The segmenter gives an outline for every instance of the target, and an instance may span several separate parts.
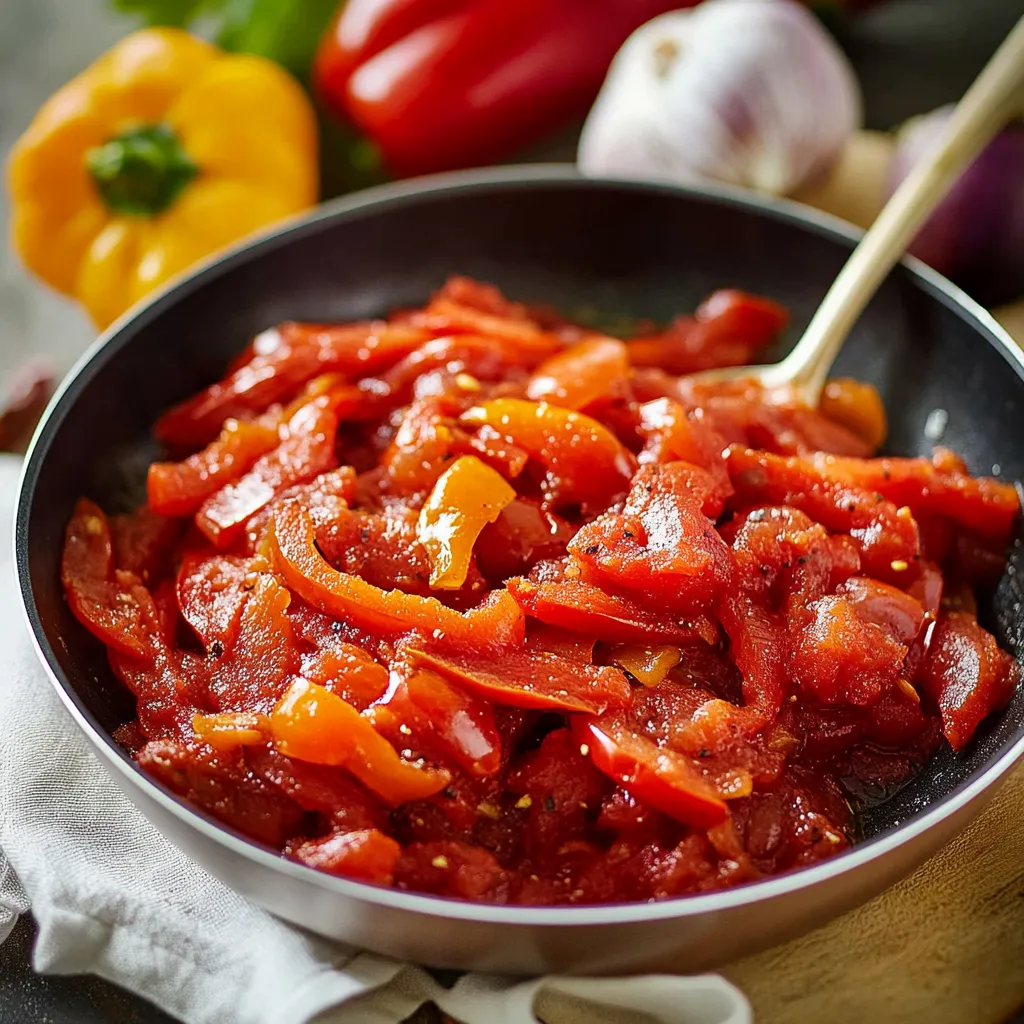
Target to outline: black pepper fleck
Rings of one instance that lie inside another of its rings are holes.
[[[587,546],[584,550],[587,555],[593,555],[597,553],[599,549],[599,545],[594,544]]]
[[[225,652],[224,644],[219,640],[213,640],[209,647],[209,655],[213,658],[219,658],[223,656]]]
[[[554,798],[550,796],[545,797],[544,804],[546,810],[550,812],[554,812],[556,808],[556,804]]]

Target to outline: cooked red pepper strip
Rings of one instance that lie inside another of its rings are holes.
[[[815,468],[831,481],[881,494],[896,505],[909,507],[915,515],[926,513],[944,515],[990,539],[1007,543],[1020,513],[1019,497],[1014,485],[991,478],[973,477],[964,472],[938,469],[932,461],[924,458],[896,458],[858,459],[833,455],[822,452],[811,457]]]
[[[181,462],[156,462],[150,465],[147,480],[149,504],[153,511],[170,516],[189,516],[195,513],[206,499],[250,469],[255,462],[279,443],[279,434],[275,426],[255,421],[228,420],[218,438],[201,450]]]
[[[282,490],[311,479],[332,468],[336,461],[334,451],[338,417],[330,395],[323,395],[303,405],[292,416],[284,428],[284,437],[276,448],[258,460],[249,472],[207,499],[196,514],[196,524],[212,543],[221,548],[229,547],[249,519],[265,506]]]
[[[343,766],[383,800],[392,806],[428,797],[444,788],[451,779],[447,771],[418,766],[401,759],[393,747],[376,732],[369,720],[339,697],[317,684],[298,677],[291,685],[270,716],[271,733],[275,747],[284,755],[317,764]]]
[[[437,673],[424,669],[407,669],[403,666],[393,672],[387,690],[367,713],[379,731],[401,747],[414,746],[417,753],[438,756],[444,763],[452,760],[471,775],[480,778],[494,777],[504,766],[502,736],[495,721],[494,706],[468,689],[454,685]]]
[[[713,787],[684,755],[659,746],[634,732],[619,719],[587,720],[574,728],[582,746],[586,746],[596,767],[626,789],[637,799],[694,828],[707,829],[728,818],[728,808]]]
[[[383,696],[388,687],[388,670],[361,648],[332,635],[329,641],[318,647],[315,652],[303,658],[301,675],[311,681],[324,686],[361,711]]]
[[[786,692],[788,678],[787,663],[789,652],[788,637],[780,620],[745,592],[736,591],[724,594],[716,606],[718,617],[731,643],[731,656],[743,675],[743,698],[748,706],[757,708],[772,716],[777,715]]]
[[[132,595],[130,582],[120,582],[115,579],[111,536],[107,518],[97,505],[86,499],[79,499],[67,528],[62,558],[61,575],[70,608],[79,620],[107,645],[126,654],[142,657],[149,655],[149,643],[143,630],[139,603]]]
[[[209,701],[218,711],[269,710],[280,696],[288,678],[298,671],[300,658],[292,624],[287,612],[293,597],[273,573],[256,573],[239,619],[236,638],[220,656],[211,644],[208,667],[209,679],[207,686]]]
[[[512,578],[507,582],[508,590],[526,614],[545,623],[608,642],[623,643],[674,643],[715,642],[717,632],[713,624],[705,618],[692,621],[672,617],[660,609],[653,610],[628,597],[608,593],[599,587],[580,579],[536,583],[528,579]]]
[[[848,533],[858,548],[864,570],[871,576],[901,585],[911,582],[916,575],[921,550],[917,525],[909,510],[900,509],[881,495],[831,480],[804,458],[780,456],[732,446],[726,465],[739,499],[750,504],[789,505],[803,512],[832,532]]]
[[[562,346],[560,339],[555,335],[543,329],[532,320],[493,315],[455,301],[442,294],[435,296],[425,309],[414,317],[413,323],[435,334],[471,334],[483,336],[497,341],[516,345],[524,358],[540,359],[558,351]]]
[[[662,463],[681,460],[697,466],[707,471],[714,485],[705,502],[704,511],[710,518],[717,518],[721,514],[725,502],[734,492],[725,465],[726,443],[709,422],[702,409],[693,409],[688,413],[679,403],[667,398],[646,402],[639,407],[639,431],[645,438],[645,446],[638,458],[639,464]]]
[[[642,466],[634,477],[623,512],[607,512],[581,528],[568,546],[568,551],[584,565],[588,574],[617,589],[627,589],[680,614],[694,614],[710,606],[729,579],[732,569],[731,552],[702,510],[714,486],[705,470],[683,462]]]
[[[288,504],[276,512],[272,542],[276,563],[290,588],[310,604],[331,616],[372,632],[395,635],[415,630],[454,643],[517,642],[523,640],[524,624],[520,610],[508,591],[493,591],[481,605],[463,614],[446,607],[434,598],[408,594],[395,590],[386,592],[355,576],[335,570],[322,557],[316,547],[314,529],[308,513],[297,505]]]
[[[598,715],[610,708],[621,708],[628,704],[631,690],[625,675],[617,668],[588,664],[564,658],[557,654],[535,649],[494,647],[486,651],[456,650],[432,651],[410,646],[405,651],[414,662],[423,664],[455,682],[497,703],[524,708],[568,711]]]
[[[381,458],[381,463],[388,476],[388,490],[394,493],[414,493],[431,489],[454,456],[473,454],[507,478],[513,479],[521,473],[529,458],[528,453],[504,440],[497,431],[485,426],[475,436],[468,433],[455,418],[461,410],[449,399],[430,397],[413,402],[405,411],[401,425]]]
[[[450,373],[466,373],[480,381],[499,381],[507,378],[518,368],[526,369],[536,362],[516,342],[468,334],[460,334],[432,339],[415,350],[383,374],[381,380],[385,385],[391,405],[407,403],[412,399],[414,384],[419,377],[435,370],[444,370]]]
[[[145,504],[133,512],[110,517],[109,523],[113,544],[116,569],[131,573],[148,585],[151,580],[155,581],[164,577],[170,565],[179,541],[185,531],[185,524],[179,520],[156,513]]]
[[[942,717],[944,734],[954,750],[962,750],[971,739],[982,720],[993,711],[1003,707],[1013,695],[1020,680],[1021,670],[1016,660],[998,647],[996,639],[979,625],[973,615],[967,612],[951,612],[940,616],[920,678],[922,689],[938,704]]]
[[[368,883],[387,886],[392,884],[394,868],[401,853],[401,847],[396,841],[377,829],[364,829],[352,831],[336,831],[325,837],[310,840],[299,845],[291,855],[296,860],[320,871]]]
[[[407,325],[392,325],[377,321],[339,326],[287,322],[259,336],[254,344],[252,359],[236,368],[223,380],[166,412],[158,421],[155,428],[157,438],[169,444],[189,447],[205,444],[217,435],[226,418],[245,418],[294,397],[303,384],[320,374],[330,371],[362,376],[378,372],[423,343],[429,337],[423,330]]]
[[[789,319],[786,309],[772,300],[731,289],[713,292],[698,308],[693,317],[679,317],[662,333],[634,340],[629,346],[630,360],[634,366],[657,367],[673,374],[687,374],[718,367],[739,366],[753,361],[761,351],[777,339]]]
[[[176,591],[181,614],[206,646],[219,643],[221,653],[232,645],[236,637],[242,611],[253,585],[247,581],[252,574],[248,559],[212,554],[207,551],[188,551],[183,558],[176,581]]]
[[[161,614],[150,592],[133,573],[114,570],[110,532],[105,515],[93,502],[80,498],[67,529],[60,575],[72,613],[109,648],[111,667],[138,699],[138,717],[146,736],[189,735],[201,686],[196,679],[186,680],[180,672],[177,655],[162,632]]]
[[[876,624],[886,629],[895,641],[909,648],[918,636],[924,623],[925,610],[916,598],[892,586],[863,577],[854,577],[845,581],[836,591],[852,602],[855,612],[862,621]]]

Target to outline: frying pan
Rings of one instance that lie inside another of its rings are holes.
[[[515,298],[606,322],[631,317],[667,319],[722,285],[765,293],[793,311],[792,337],[797,338],[857,239],[838,222],[790,205],[729,191],[582,180],[569,168],[539,167],[452,175],[375,190],[334,204],[211,263],[116,324],[79,363],[51,404],[27,458],[15,523],[16,558],[24,606],[42,660],[61,697],[123,791],[170,840],[226,883],[289,921],[372,950],[437,966],[519,973],[552,971],[605,972],[646,968],[703,969],[810,929],[864,901],[916,867],[975,816],[1024,749],[1024,691],[959,756],[943,750],[909,786],[864,810],[864,842],[830,861],[738,888],[655,903],[552,908],[486,906],[378,888],[313,871],[238,835],[187,805],[142,773],[112,740],[112,730],[133,716],[132,699],[110,673],[102,645],[71,617],[58,580],[63,531],[77,496],[89,495],[111,512],[131,508],[143,497],[146,465],[159,453],[149,433],[156,413],[214,380],[253,334],[283,319],[352,320],[420,304],[453,272],[493,282]],[[889,451],[907,455],[929,454],[938,435],[977,472],[1024,478],[1024,449],[1018,428],[1024,404],[1024,362],[1019,351],[984,311],[938,275],[909,259],[881,287],[844,347],[835,372],[868,380],[879,389],[890,415]],[[981,603],[985,622],[1017,658],[1024,650],[1020,555],[1015,549],[1002,583]]]

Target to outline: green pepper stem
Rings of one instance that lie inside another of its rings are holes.
[[[200,170],[184,150],[174,132],[166,126],[158,124],[130,129],[100,146],[90,149],[86,155],[86,166],[106,205],[115,213],[137,216],[152,216],[168,208],[182,190]]]

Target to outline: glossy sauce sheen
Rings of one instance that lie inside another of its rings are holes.
[[[852,381],[831,382],[819,412],[763,396],[750,384],[700,389],[685,374],[755,360],[785,326],[785,311],[767,299],[721,290],[690,315],[624,343],[508,300],[489,286],[454,278],[422,309],[349,325],[285,324],[260,336],[214,385],[160,417],[155,428],[170,457],[150,467],[148,506],[113,518],[83,497],[67,529],[62,578],[72,611],[108,647],[111,667],[137,698],[138,714],[118,735],[149,774],[236,830],[314,868],[365,882],[469,900],[536,905],[655,899],[735,885],[831,857],[853,842],[856,795],[898,789],[946,741],[959,751],[1016,689],[1020,669],[977,622],[974,591],[998,578],[1019,510],[1013,486],[971,476],[954,453],[938,449],[933,459],[871,458],[886,429],[875,391]]]

